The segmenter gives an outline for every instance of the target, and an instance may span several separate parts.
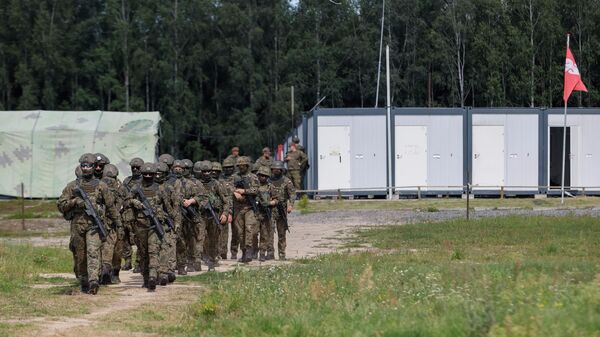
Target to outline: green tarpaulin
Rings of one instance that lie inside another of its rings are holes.
[[[120,179],[130,175],[129,160],[134,157],[139,157],[146,161],[154,161],[160,118],[159,112],[119,112],[97,111],[0,111],[0,195],[21,196],[21,182],[24,186],[24,196],[30,198],[57,198],[66,184],[75,178],[74,172],[81,154],[88,152],[105,154],[119,169]]]

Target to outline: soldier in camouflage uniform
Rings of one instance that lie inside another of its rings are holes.
[[[156,229],[153,225],[151,220],[144,212],[145,208],[139,195],[135,193],[137,189],[142,191],[152,211],[156,216],[158,221],[166,228],[166,215],[164,211],[167,207],[168,199],[161,191],[158,184],[154,182],[156,171],[156,165],[152,163],[144,163],[141,169],[142,182],[137,186],[127,196],[123,204],[134,209],[135,219],[135,234],[137,239],[138,253],[140,260],[141,273],[143,277],[144,282],[143,286],[148,288],[149,291],[154,291],[156,287],[159,267],[159,254],[161,242]]]
[[[266,167],[270,169],[273,160],[271,156],[271,153],[270,148],[266,147],[262,149],[262,156],[261,156],[256,160],[255,165],[256,163],[259,167],[262,166]]]
[[[184,166],[183,177],[188,179],[192,179],[193,181],[194,177],[192,176],[192,172],[194,163],[189,159],[183,159],[182,162]]]
[[[81,188],[88,196],[100,218],[107,216],[114,222],[116,226],[120,226],[120,219],[114,203],[113,196],[105,183],[95,178],[93,172],[95,159],[92,154],[84,154],[79,160],[82,171],[82,177],[67,184],[58,200],[57,205],[60,212],[71,221],[73,240],[73,247],[76,253],[77,271],[76,275],[79,275],[82,291],[92,294],[96,294],[99,287],[100,255],[101,241],[98,229],[90,218],[85,212],[85,204],[83,198],[75,192],[75,188]]]
[[[254,209],[257,206],[252,204],[258,192],[258,178],[253,174],[249,172],[251,161],[246,157],[240,157],[237,162],[239,171],[234,177],[234,203],[234,224],[237,228],[239,240],[243,254],[240,262],[246,263],[252,261],[253,252],[252,243],[252,238],[258,233],[258,225]]]
[[[124,234],[123,226],[116,227],[115,222],[108,220],[106,224],[108,235],[105,242],[103,242],[101,252],[102,259],[101,284],[120,283],[119,272],[121,267],[122,245]],[[121,183],[118,179],[118,168],[111,164],[107,164],[103,169],[103,177],[101,180],[108,186],[110,191],[113,195],[116,209],[120,211],[125,195],[121,195]]]
[[[202,161],[194,164],[194,174],[199,175],[199,184],[201,184],[206,195],[196,195],[193,199],[192,203],[200,206],[200,214],[206,226],[206,246],[205,254],[207,258],[208,270],[214,270],[217,263],[219,233],[226,224],[231,210],[231,201],[225,187],[217,180],[212,177],[212,164],[208,161]]]
[[[278,252],[280,260],[285,260],[286,240],[286,230],[288,226],[287,215],[292,212],[294,203],[296,199],[296,193],[292,181],[287,177],[283,175],[284,167],[284,163],[280,161],[274,161],[272,167],[271,183],[276,191],[277,195],[278,203],[273,212],[273,219],[276,225],[278,237]],[[274,259],[274,251],[269,251],[267,255],[267,259]]]
[[[236,146],[231,149],[231,153],[227,158],[226,156],[225,160],[232,160],[234,165],[234,169],[237,173],[237,161],[240,157],[240,152],[239,147]]]
[[[184,165],[183,161],[175,160],[173,166],[173,170],[177,178],[174,186],[176,194],[180,199],[177,207],[180,207],[183,217],[181,232],[178,234],[177,251],[177,267],[179,275],[185,275],[189,272],[200,271],[203,247],[206,230],[206,226],[199,213],[196,206],[191,201],[196,195],[205,194],[201,186],[193,180],[183,177]]]
[[[237,229],[233,223],[233,191],[235,190],[234,183],[234,168],[235,162],[231,159],[225,159],[222,166],[223,170],[222,178],[220,180],[227,192],[232,204],[232,214],[229,215],[228,222],[229,226],[225,226],[221,233],[219,249],[221,258],[226,259],[227,257],[227,252],[229,236],[229,227],[231,228],[231,259],[236,260],[239,247],[239,236],[237,232]]]
[[[267,256],[267,252],[274,251],[273,245],[274,238],[273,207],[278,204],[277,193],[273,186],[269,181],[271,174],[271,169],[265,166],[261,166],[258,171],[258,179],[260,184],[258,190],[258,195],[257,199],[258,203],[258,210],[257,219],[260,225],[260,246],[259,261],[265,261]]]
[[[175,159],[172,155],[165,153],[166,154],[161,154],[158,159],[159,164],[160,163],[164,163],[168,166],[169,170],[169,174],[166,179],[166,182],[172,186],[173,186],[177,178],[172,170],[172,167]]]
[[[220,163],[218,162],[211,162],[212,167],[212,171],[211,176],[214,178],[212,179],[220,180],[222,172],[222,167]]]
[[[124,206],[121,210],[124,228],[123,251],[122,256],[125,262],[121,270],[130,270],[132,267],[132,246],[135,241],[135,232],[134,228],[135,218],[134,210],[129,207]],[[132,158],[129,164],[133,175],[126,177],[122,184],[121,190],[120,194],[125,196],[129,194],[131,190],[132,190],[141,183],[142,179],[140,171],[141,167],[145,162],[140,158]],[[139,253],[136,257],[136,260],[134,272],[140,273],[139,260]]]
[[[104,154],[100,153],[95,153],[97,154],[94,154],[95,159],[94,174],[98,179],[102,179],[105,166],[108,164],[110,164],[110,160]]]
[[[178,207],[174,207],[181,202],[181,198],[176,195],[174,187],[166,182],[170,172],[167,164],[163,162],[157,163],[157,172],[155,180],[159,185],[159,191],[166,196],[165,211],[167,218],[168,216],[173,227],[165,226],[165,236],[161,244],[159,256],[159,284],[164,286],[172,282],[176,279],[175,273],[176,267],[176,246],[177,238],[176,233],[180,232],[181,222],[181,213]]]
[[[289,150],[284,160],[287,162],[288,173],[288,177],[293,181],[294,187],[298,190],[302,189],[302,167],[306,165],[308,159],[305,153],[297,149],[297,144],[293,143],[289,145]]]

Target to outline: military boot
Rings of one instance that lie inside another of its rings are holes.
[[[241,258],[236,261],[238,262],[245,263],[247,256],[247,254],[245,250],[242,250],[242,254]]]
[[[142,288],[148,288],[148,280],[149,279],[145,278],[144,277],[143,282]]]
[[[178,275],[187,275],[186,267],[184,266],[179,266],[177,267]]]
[[[113,271],[111,281],[112,284],[117,284],[121,283],[119,276],[120,269],[116,268],[117,269],[113,269]]]
[[[89,283],[87,278],[82,278],[81,281],[81,292],[84,293],[88,293],[89,289]]]
[[[194,264],[189,264],[187,268],[187,272],[196,272],[196,270],[194,266]]]
[[[168,281],[169,283],[173,283],[176,279],[176,275],[173,273],[168,273]]]
[[[258,249],[253,248],[252,251],[252,253],[251,258],[254,259],[258,259]]]
[[[155,291],[157,283],[156,278],[154,277],[150,277],[148,281],[148,291],[152,292]]]
[[[215,271],[215,267],[216,263],[212,261],[209,260],[207,264],[209,273],[211,271]]]
[[[233,250],[229,253],[231,253],[231,260],[236,260],[237,258],[237,254],[238,252]]]
[[[222,260],[226,260],[227,258],[227,254],[225,253],[223,254],[220,255],[220,256]]]
[[[121,268],[121,270],[131,270],[132,268],[131,259],[126,259],[125,262]]]
[[[162,286],[166,286],[168,282],[168,278],[166,274],[161,274],[160,278],[159,279],[159,284]]]
[[[266,261],[266,252],[261,251],[260,253],[259,251],[259,261],[262,262]]]
[[[133,268],[133,273],[139,273],[141,272],[141,268],[139,264],[140,263],[136,263],[134,270]]]
[[[99,285],[97,281],[92,281],[89,283],[89,287],[88,294],[95,295],[97,294],[99,287]]]
[[[112,274],[113,269],[112,268],[110,265],[104,264],[103,263],[101,271],[100,284],[107,285],[107,284],[111,284]]]
[[[286,260],[286,258],[285,254],[280,253],[279,256],[279,260],[284,261]]]
[[[253,260],[254,252],[252,248],[248,249],[247,249],[243,263],[248,263],[252,261]]]
[[[202,271],[201,262],[196,262],[198,263],[194,263],[194,268],[197,272]]]
[[[274,253],[275,252],[271,251],[269,252],[268,252],[266,256],[266,260],[273,260],[275,259],[274,254]]]

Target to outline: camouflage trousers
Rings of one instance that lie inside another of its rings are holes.
[[[226,225],[222,226],[219,232],[218,241],[218,254],[222,257],[227,258],[228,243],[229,235],[229,228],[230,224],[224,224]]]
[[[231,237],[230,248],[231,256],[232,260],[237,258],[238,249],[240,249],[240,239],[238,229],[235,223],[235,213],[234,215],[234,219],[230,225],[231,227]]]
[[[176,266],[176,249],[177,237],[175,231],[170,229],[165,228],[165,235],[160,245],[159,260],[159,272],[161,276],[167,274],[175,272]]]
[[[86,223],[75,223],[71,233],[72,243],[72,247],[74,251],[75,273],[81,281],[87,280],[90,282],[94,281],[99,282],[100,261],[101,247],[102,242],[99,235],[95,230],[91,229],[91,225]]]
[[[126,261],[131,262],[133,249],[132,250],[132,246],[135,242],[135,232],[134,228],[135,226],[135,222],[125,222],[124,225],[124,236],[122,244],[122,258]],[[139,262],[139,260],[136,255],[136,261]]]
[[[288,176],[291,180],[296,190],[302,190],[302,178],[301,171],[299,170],[289,170],[288,172]]]
[[[200,219],[194,219],[196,220],[189,221],[185,220],[182,225],[182,228],[177,236],[176,250],[177,254],[177,268],[180,269],[189,264],[194,264],[199,266],[201,262],[206,229],[204,221]]]
[[[145,220],[138,220],[136,224],[135,230],[137,250],[137,254],[139,257],[139,261],[142,275],[145,280],[158,277],[158,270],[160,265],[159,260],[159,256],[161,241],[155,231],[150,228],[150,224]]]
[[[204,245],[205,248],[204,253],[210,262],[215,263],[218,254],[218,250],[219,236],[221,229],[221,224],[217,225],[212,217],[204,217],[203,216],[206,230]]]
[[[238,233],[238,241],[243,251],[250,250],[252,249],[252,241],[254,236],[258,231],[258,225],[254,211],[250,208],[245,208],[235,212],[235,216],[234,223]]]
[[[120,269],[121,265],[121,260],[123,248],[124,229],[121,227],[118,228],[110,229],[107,236],[106,240],[102,243],[101,252],[101,260],[103,266],[109,266],[110,269]]]
[[[274,226],[273,222],[266,217],[262,218],[260,221],[260,241],[259,248],[261,254],[268,253],[274,253]]]
[[[274,220],[276,226],[278,239],[278,254],[280,258],[285,258],[285,254],[287,244],[286,241],[286,236],[287,232],[285,229],[285,221],[283,217],[275,217]]]
[[[188,220],[184,220],[181,226],[176,233],[176,253],[177,269],[179,270],[186,267],[188,258],[187,249],[190,233],[191,226]]]

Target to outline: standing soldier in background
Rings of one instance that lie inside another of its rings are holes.
[[[308,158],[305,148],[300,144],[300,140],[298,136],[296,135],[295,135],[292,140],[296,145],[297,150],[299,151],[303,154],[302,157],[303,158],[301,162],[300,163],[300,173],[301,177],[300,182],[300,186],[305,186],[303,185],[304,181],[304,178],[309,167]]]
[[[298,190],[302,189],[302,179],[301,170],[303,163],[307,163],[307,158],[304,152],[297,150],[297,144],[293,143],[289,145],[289,150],[285,158],[288,167],[288,177],[293,181],[294,187]]]
[[[77,269],[76,275],[80,275],[81,290],[95,295],[99,287],[100,256],[101,242],[99,223],[95,222],[85,211],[96,213],[100,221],[105,213],[117,227],[121,225],[117,210],[114,204],[113,196],[105,183],[94,177],[94,167],[95,159],[93,155],[88,153],[83,155],[79,160],[82,173],[82,177],[66,185],[57,203],[58,209],[64,215],[68,215],[71,221],[74,248],[76,253]],[[84,194],[90,199],[85,200]],[[80,194],[77,190],[83,190]],[[89,205],[94,209],[88,209]]]
[[[159,186],[159,192],[166,197],[164,210],[166,214],[168,224],[165,228],[165,236],[161,243],[159,255],[159,284],[164,286],[175,281],[176,259],[176,248],[177,238],[176,233],[180,232],[181,222],[182,222],[180,209],[176,206],[181,202],[181,198],[176,195],[174,187],[166,182],[170,172],[167,164],[163,162],[157,163],[157,171],[155,180]]]
[[[105,166],[110,163],[110,161],[104,154],[100,153],[95,153],[97,154],[94,154],[95,159],[94,172],[95,177],[99,179],[102,179]]]
[[[273,207],[277,205],[277,194],[269,180],[271,173],[271,169],[262,165],[258,171],[259,188],[258,189],[258,210],[257,219],[260,225],[260,246],[259,261],[265,261],[267,257],[267,252],[274,251],[273,245],[274,237],[273,221],[272,212]]]
[[[280,260],[285,260],[286,240],[286,232],[288,229],[289,224],[287,215],[292,212],[296,196],[295,189],[290,179],[283,175],[284,167],[284,163],[280,161],[274,161],[272,167],[272,174],[270,180],[276,192],[278,203],[273,213],[273,218],[276,226],[278,237],[278,252]],[[274,258],[274,252],[270,251],[267,255],[267,260]]]
[[[121,225],[117,227],[114,221],[107,220],[106,225],[108,231],[108,235],[105,242],[103,242],[101,252],[102,261],[101,284],[120,283],[119,272],[121,267],[122,249],[122,245],[124,234],[123,226],[121,221],[119,222]],[[108,187],[113,196],[115,207],[119,211],[122,207],[125,195],[121,195],[121,183],[118,179],[118,168],[114,165],[108,164],[104,167],[102,180]]]
[[[194,173],[199,175],[199,182],[205,191],[206,195],[198,195],[193,198],[192,204],[196,204],[200,206],[200,213],[206,226],[207,235],[206,236],[206,251],[204,252],[208,260],[208,271],[214,270],[217,263],[218,243],[220,228],[227,223],[231,208],[230,200],[224,186],[212,177],[212,164],[208,161],[200,161],[194,167]]]
[[[229,159],[233,160],[234,168],[234,169],[238,170],[236,168],[238,159],[240,158],[239,153],[240,152],[239,147],[235,146],[231,149],[231,153],[227,158],[226,156],[226,160]]]
[[[258,192],[258,178],[253,174],[249,172],[251,163],[248,157],[240,157],[237,163],[239,171],[234,177],[234,219],[234,223],[237,228],[239,240],[242,250],[243,255],[240,261],[246,263],[252,261],[253,252],[252,245],[252,240],[258,229],[258,225],[254,209],[256,208],[255,199]]]
[[[130,270],[132,267],[132,246],[135,241],[135,231],[134,229],[135,217],[133,209],[124,205],[121,211],[124,227],[124,232],[125,234],[123,242],[123,258],[125,261],[122,270]],[[131,168],[132,175],[124,179],[122,186],[122,195],[128,195],[135,187],[141,183],[142,179],[140,171],[141,167],[144,163],[143,159],[135,157],[131,160],[129,164]],[[134,272],[140,273],[139,260],[139,253],[136,257]]]
[[[159,253],[161,242],[159,235],[159,230],[153,220],[155,220],[161,224],[166,224],[166,218],[164,210],[166,208],[167,198],[159,189],[159,185],[154,180],[156,173],[156,166],[152,163],[144,163],[141,169],[142,178],[142,182],[129,193],[124,204],[134,209],[135,217],[135,234],[137,241],[138,249],[138,253],[140,260],[141,273],[143,277],[143,287],[147,287],[149,291],[154,291],[156,287],[158,274],[159,262]],[[154,219],[153,219],[147,212],[153,213],[157,217]],[[145,200],[141,197],[141,193],[145,196]],[[147,206],[144,206],[144,202],[147,202]]]
[[[260,167],[260,166],[264,166],[270,169],[273,160],[271,156],[271,152],[269,148],[267,147],[266,147],[262,149],[262,156],[261,156],[256,160],[256,164]]]
[[[228,223],[231,228],[231,259],[236,261],[239,247],[239,235],[233,221],[234,214],[233,213],[233,193],[235,189],[234,184],[234,168],[235,164],[232,159],[225,159],[223,162],[223,173],[221,181],[225,188],[231,201],[232,207],[232,214],[229,215],[228,219]],[[225,226],[220,235],[220,246],[219,250],[222,259],[227,259],[227,247],[229,236],[229,230],[228,226]]]

